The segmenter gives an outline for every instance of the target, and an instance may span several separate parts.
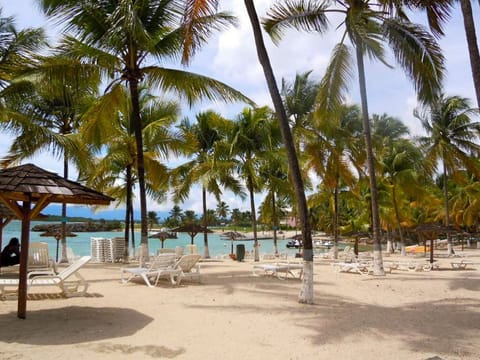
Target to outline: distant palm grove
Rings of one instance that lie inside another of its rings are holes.
[[[47,151],[62,161],[66,178],[72,165],[78,172],[80,181],[115,198],[125,208],[126,240],[133,221],[133,196],[139,196],[141,210],[141,245],[147,247],[148,224],[156,217],[147,210],[147,197],[159,203],[171,196],[177,205],[191,196],[202,198],[204,210],[198,221],[205,226],[212,225],[212,219],[237,219],[239,210],[223,202],[222,195],[227,190],[249,202],[249,215],[255,236],[257,221],[276,231],[286,216],[296,217],[304,237],[305,261],[312,261],[310,230],[324,231],[337,237],[343,233],[370,232],[375,242],[376,273],[381,274],[381,243],[388,238],[406,244],[411,229],[420,224],[433,222],[476,232],[480,217],[480,183],[478,107],[480,103],[480,62],[471,7],[470,1],[460,0],[475,88],[471,91],[476,104],[464,97],[446,93],[443,84],[446,60],[437,41],[458,1],[345,0],[341,1],[300,0],[272,1],[270,9],[259,20],[252,0],[245,0],[259,58],[272,99],[273,110],[219,80],[164,65],[178,61],[187,67],[195,53],[208,44],[210,36],[238,23],[234,14],[216,10],[220,0],[109,0],[103,1],[37,0],[44,13],[66,29],[61,38],[49,45],[42,29],[17,29],[14,19],[0,15],[0,124],[2,132],[14,138],[8,153],[1,155],[3,167],[13,166],[41,152]],[[342,36],[332,49],[318,49],[332,58],[316,81],[313,75],[319,68],[276,82],[262,38],[269,35],[280,47],[285,30],[323,34],[332,27]],[[370,115],[364,59],[379,60],[371,66],[398,65],[411,81],[419,99],[415,114],[426,135],[413,136],[402,121],[386,113]],[[217,102],[244,102],[244,110],[230,117],[216,111]],[[184,106],[211,100],[211,108],[184,119],[180,117]],[[180,217],[178,205],[172,211],[166,225],[176,225],[179,219],[188,223],[188,210]],[[360,105],[345,102],[349,89],[359,89]],[[409,14],[425,14],[429,27],[410,22]],[[207,194],[213,195],[219,203],[207,207]],[[255,194],[264,194],[261,203],[255,203]],[[357,85],[348,81],[356,77]]]

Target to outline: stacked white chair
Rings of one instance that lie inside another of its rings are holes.
[[[90,238],[91,242],[91,261],[94,262],[103,262],[103,254],[101,242],[102,238],[92,237]]]
[[[113,261],[116,262],[122,261],[124,256],[125,244],[125,238],[123,237],[115,237],[111,239],[113,250]]]

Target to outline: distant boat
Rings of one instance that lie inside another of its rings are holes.
[[[334,245],[333,241],[327,240],[314,240],[313,245],[318,248],[325,248],[330,249]]]
[[[298,240],[299,239],[295,240],[291,239],[293,240],[289,240],[286,245],[287,248],[299,248],[303,246],[303,244]]]

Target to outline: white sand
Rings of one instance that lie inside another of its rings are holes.
[[[336,273],[328,261],[318,261],[315,265],[315,305],[302,305],[297,302],[301,281],[292,279],[284,281],[270,277],[253,277],[251,259],[241,263],[229,260],[202,263],[203,283],[184,282],[177,288],[164,281],[155,288],[149,288],[140,282],[120,284],[120,264],[89,264],[80,271],[91,283],[87,297],[66,299],[54,294],[47,295],[44,288],[34,290],[41,294],[31,294],[27,306],[27,319],[21,320],[16,317],[17,304],[15,300],[0,301],[0,360],[34,359],[116,359],[242,359],[353,359],[411,360],[438,359],[480,359],[480,250],[466,250],[469,259],[478,263],[470,270],[451,270],[450,259],[439,259],[441,270],[429,272],[396,271],[381,278],[365,275]]]

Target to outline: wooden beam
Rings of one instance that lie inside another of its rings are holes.
[[[30,211],[29,216],[30,216],[29,220],[31,220],[38,216],[43,209],[48,205],[51,204],[49,200],[53,197],[49,194],[43,194],[35,204],[33,209]]]
[[[0,192],[0,199],[16,216],[20,219],[22,219],[23,218],[23,214],[22,210],[16,201],[5,197],[4,195],[5,194]]]

